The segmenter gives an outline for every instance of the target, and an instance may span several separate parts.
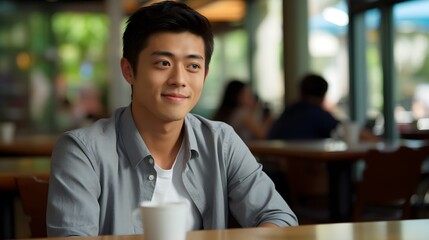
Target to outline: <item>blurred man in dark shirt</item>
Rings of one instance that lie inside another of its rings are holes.
[[[268,139],[319,139],[328,138],[331,136],[331,132],[336,128],[339,122],[333,115],[324,109],[322,105],[328,88],[328,82],[322,77],[315,74],[309,74],[304,76],[300,84],[300,99],[295,103],[285,108],[285,109],[281,115],[273,125],[268,134]]]

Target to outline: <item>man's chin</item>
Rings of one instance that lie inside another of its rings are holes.
[[[166,122],[170,122],[183,121],[186,115],[187,114],[167,114],[169,115],[164,115],[162,118],[162,120]]]

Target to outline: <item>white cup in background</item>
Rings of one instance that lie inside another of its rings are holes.
[[[187,213],[186,209],[187,207],[186,202],[182,201],[176,202],[153,202],[145,201],[140,204],[140,207],[133,212],[133,215],[137,215],[134,213],[140,213],[141,219],[143,226],[144,240],[186,240],[186,222],[187,218],[186,213]]]
[[[13,142],[15,134],[15,124],[12,122],[2,122],[1,121],[0,126],[1,142],[8,144],[12,142]]]
[[[343,134],[343,139],[346,144],[350,146],[356,145],[359,141],[360,130],[360,126],[357,123],[353,122],[344,122],[343,124],[342,122]]]

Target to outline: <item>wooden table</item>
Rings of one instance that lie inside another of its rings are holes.
[[[300,141],[265,140],[250,142],[247,145],[254,155],[261,157],[268,156],[277,156],[276,161],[304,161],[320,163],[327,163],[329,178],[329,198],[330,218],[332,222],[342,222],[349,221],[351,218],[353,194],[352,189],[352,168],[354,163],[365,157],[368,150],[376,148],[381,149],[394,148],[400,145],[419,146],[424,143],[412,141],[392,142],[381,142],[377,143],[371,142],[362,142],[353,146],[349,146],[341,141],[330,139],[324,140]]]
[[[427,240],[429,236],[429,219],[423,219],[421,220],[411,220],[384,222],[350,223],[322,224],[280,228],[246,228],[238,229],[216,230],[192,231],[187,234],[187,240],[278,240],[282,239],[301,240],[394,240]],[[72,239],[81,240],[144,240],[144,235],[116,235],[114,236],[82,237],[75,237]],[[68,240],[71,238],[49,238],[49,240]]]
[[[26,157],[28,158],[3,158],[0,162],[0,191],[16,191],[15,177],[20,176],[40,176],[44,177],[49,176],[50,170],[50,158],[46,157],[42,157],[32,158]]]
[[[31,135],[29,136],[18,136],[10,143],[5,143],[0,141],[0,162],[2,157],[31,157],[50,156],[56,142],[58,135]]]
[[[411,130],[405,130],[400,132],[400,137],[406,139],[414,139],[429,140],[429,130],[419,130],[413,129]]]
[[[261,156],[275,156],[304,159],[308,161],[326,162],[337,161],[346,161],[358,159],[364,157],[367,151],[372,148],[383,148],[387,145],[384,143],[375,143],[371,142],[363,143],[362,142],[354,146],[349,146],[342,141],[330,139],[324,140],[313,140],[293,141],[271,140],[252,141],[247,144],[254,155]]]

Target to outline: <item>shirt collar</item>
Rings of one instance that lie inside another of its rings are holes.
[[[140,135],[137,129],[131,113],[131,104],[125,110],[120,119],[119,130],[120,140],[122,144],[126,154],[132,166],[135,167],[144,159],[151,155],[148,149]]]
[[[194,156],[197,157],[199,156],[198,145],[195,132],[194,133],[195,126],[194,119],[191,114],[188,114],[185,118],[185,133],[187,136],[189,149],[191,153],[191,160]]]
[[[140,135],[135,124],[131,111],[131,105],[127,106],[119,120],[119,132],[120,140],[131,164],[134,167],[138,167],[137,166],[142,160],[151,156],[150,152]],[[188,145],[191,152],[191,159],[194,155],[198,157],[198,146],[194,131],[194,122],[188,114],[185,118],[184,124],[185,130],[184,132],[186,136],[183,138],[188,140],[187,147]]]

